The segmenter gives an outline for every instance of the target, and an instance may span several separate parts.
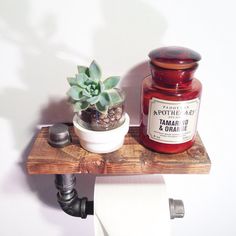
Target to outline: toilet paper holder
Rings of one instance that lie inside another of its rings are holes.
[[[75,174],[58,174],[56,175],[55,176],[55,183],[57,190],[58,188],[57,199],[59,204],[64,212],[72,216],[79,217],[83,218],[84,219],[89,215],[93,215],[94,213],[94,202],[92,201],[88,201],[88,197],[79,198],[76,189],[74,188],[76,183],[76,179]],[[184,209],[184,205],[182,200],[176,200],[171,198],[169,199],[170,219],[181,218],[183,218],[185,213]]]
[[[57,200],[63,211],[71,216],[80,217],[84,219],[89,215],[94,215],[94,201],[88,201],[88,197],[79,198],[77,192],[75,188],[76,180],[75,174],[55,174],[55,184],[58,191],[57,196]],[[49,144],[57,148],[63,147],[71,143],[71,138],[68,130],[68,126],[61,124],[57,124],[49,127],[48,142]],[[185,213],[183,201],[181,200],[176,200],[171,198],[169,199],[170,219],[183,218]]]

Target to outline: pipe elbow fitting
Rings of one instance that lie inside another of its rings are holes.
[[[86,215],[92,215],[93,213],[93,201],[88,201],[87,197],[79,198],[77,192],[74,188],[76,180],[75,175],[69,174],[65,174],[67,175],[56,175],[55,183],[58,190],[59,190],[57,194],[57,199],[60,206],[65,213],[71,216],[78,217],[80,217],[84,219],[88,216]]]
[[[88,199],[84,197],[85,198],[78,198],[77,192],[74,189],[73,193],[74,191],[73,197],[70,199],[66,199],[59,193],[58,192],[57,199],[58,197],[58,202],[64,212],[71,216],[78,217],[80,217],[84,219],[87,217],[86,206],[87,201],[88,203]]]

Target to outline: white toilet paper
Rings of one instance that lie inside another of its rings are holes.
[[[159,176],[111,176],[107,177],[96,177],[94,200],[94,214],[95,236],[170,236],[170,221],[169,204],[163,179]]]

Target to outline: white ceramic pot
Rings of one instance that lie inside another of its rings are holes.
[[[107,153],[112,152],[120,148],[123,144],[125,135],[128,133],[130,120],[129,116],[126,112],[125,116],[125,120],[123,124],[119,127],[111,130],[105,131],[95,131],[87,129],[78,124],[77,120],[78,120],[77,114],[74,116],[73,121],[74,129],[76,134],[79,138],[81,146],[88,151],[96,153]]]

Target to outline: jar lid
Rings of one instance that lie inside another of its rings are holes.
[[[183,47],[172,46],[168,47],[162,47],[154,50],[149,53],[149,57],[151,60],[151,62],[157,66],[168,69],[187,69],[192,67],[196,65],[199,60],[201,60],[201,55],[198,53],[190,49]]]

